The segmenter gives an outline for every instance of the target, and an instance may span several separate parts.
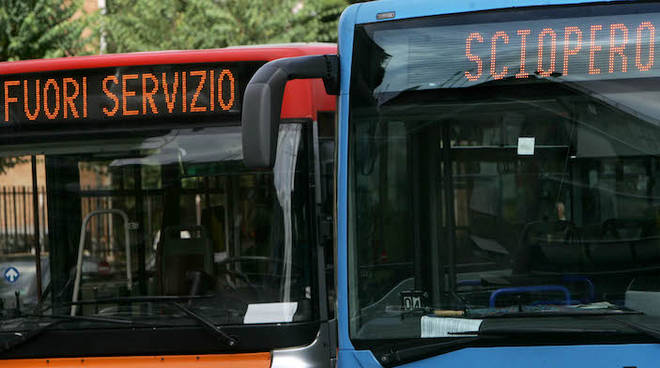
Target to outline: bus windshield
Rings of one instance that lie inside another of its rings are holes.
[[[2,147],[2,164],[0,204],[2,211],[2,254],[0,264],[4,280],[0,283],[1,315],[4,321],[35,314],[109,317],[153,322],[159,325],[195,325],[196,321],[184,318],[174,302],[183,303],[215,324],[233,325],[306,321],[315,315],[311,292],[312,281],[309,231],[301,221],[308,216],[306,186],[298,183],[307,179],[304,141],[302,124],[283,124],[280,133],[280,156],[274,172],[256,172],[245,169],[242,162],[240,125],[229,125],[151,130],[109,138],[81,136]],[[41,284],[43,295],[38,303],[35,263],[35,246],[41,242]],[[31,165],[36,165],[37,191],[32,189]],[[95,327],[87,321],[83,324],[63,325],[66,329]],[[146,305],[139,298],[148,296],[161,298],[144,299],[154,302]],[[20,330],[15,324],[3,323],[3,327]]]
[[[660,311],[660,148],[660,67],[654,58],[659,46],[656,29],[660,24],[660,8],[655,3],[534,8],[470,13],[358,25],[355,29],[350,94],[348,198],[349,296],[351,337],[358,340],[452,337],[481,329],[494,317],[523,316],[638,314],[653,317]],[[520,324],[531,325],[537,318],[527,318]]]

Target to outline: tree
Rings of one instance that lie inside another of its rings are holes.
[[[300,34],[295,36],[297,36],[296,41],[315,42],[337,42],[338,23],[343,11],[348,5],[370,1],[374,0],[307,0],[304,4],[302,11],[296,22],[299,28]]]
[[[337,42],[337,24],[342,11],[347,5],[361,0],[108,0],[107,14],[100,24],[107,41],[107,52],[113,53],[120,52],[147,51],[171,49],[197,49],[216,48],[237,45],[296,42]]]
[[[88,25],[88,18],[81,13],[81,0],[0,0],[0,60],[4,61],[9,60],[32,59],[77,55],[86,53],[90,38],[83,35],[83,31]]]
[[[342,12],[348,4],[346,0],[314,0],[305,2],[299,12],[294,22],[296,29],[294,37],[294,41],[315,42],[337,42],[337,32],[338,22]]]
[[[300,0],[113,0],[108,8],[108,13],[101,24],[107,40],[108,52],[124,52],[172,49],[200,49],[252,44],[283,42],[291,42],[294,31],[295,8]]]

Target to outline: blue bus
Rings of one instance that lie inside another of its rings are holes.
[[[278,60],[265,65],[253,76],[244,96],[253,109],[243,111],[243,140],[246,165],[269,168],[273,161],[282,87],[288,79],[323,78],[327,90],[338,95],[336,186],[336,222],[339,367],[394,367],[482,366],[493,367],[655,367],[660,353],[660,68],[654,57],[660,48],[655,28],[660,27],[660,2],[626,2],[477,0],[466,2],[413,0],[369,2],[348,7],[340,21],[338,54]]]

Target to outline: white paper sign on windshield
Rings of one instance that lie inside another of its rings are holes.
[[[518,140],[518,147],[517,151],[518,155],[534,155],[535,139],[534,137],[519,137]]]
[[[458,318],[446,318],[431,316],[422,316],[421,321],[421,337],[424,338],[447,337],[457,337],[449,333],[478,331],[483,320]],[[461,335],[461,337],[470,336],[472,335]]]
[[[273,323],[281,323],[292,322],[294,314],[297,310],[298,304],[297,302],[284,302],[282,303],[267,303],[249,304],[244,319],[243,323],[246,324]]]

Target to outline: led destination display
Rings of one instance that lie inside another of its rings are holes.
[[[649,5],[642,10],[630,7],[631,14],[599,15],[605,8],[580,7],[558,11],[556,17],[547,17],[545,12],[535,9],[517,10],[504,13],[490,13],[470,14],[454,18],[431,18],[403,24],[401,29],[393,29],[375,24],[365,28],[378,48],[388,51],[379,56],[382,60],[380,67],[386,71],[375,92],[386,93],[413,89],[468,88],[491,82],[521,81],[548,78],[557,81],[587,81],[658,77],[660,70],[657,54],[659,50],[660,14],[657,7]]]
[[[517,78],[526,78],[532,73],[545,77],[558,73],[565,75],[573,73],[595,75],[603,73],[626,73],[630,71],[647,72],[655,65],[655,39],[656,27],[652,21],[643,21],[638,24],[613,23],[607,24],[578,24],[538,28],[532,32],[533,28],[506,29],[493,32],[472,32],[465,38],[465,57],[475,65],[464,73],[468,81],[477,81],[483,77],[497,80],[513,75]],[[512,49],[519,53],[519,63],[515,66],[510,57]],[[510,59],[498,66],[498,55],[501,59],[508,54]]]
[[[172,65],[140,66],[52,72],[24,75],[15,74],[0,77],[0,117],[4,123],[11,124],[65,121],[100,121],[118,119],[151,119],[159,117],[207,116],[222,114],[236,114],[240,112],[242,92],[252,74],[262,63],[225,63],[216,65]]]

